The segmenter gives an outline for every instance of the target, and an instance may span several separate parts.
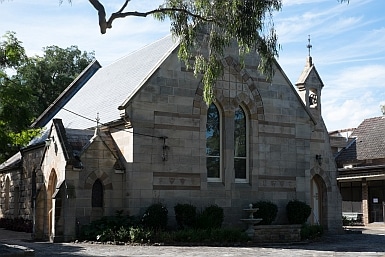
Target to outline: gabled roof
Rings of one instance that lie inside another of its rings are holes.
[[[59,119],[53,119],[52,125],[55,129],[57,137],[55,140],[58,140],[63,150],[63,155],[68,165],[72,165],[76,168],[82,168],[81,156],[83,152],[87,150],[87,149],[98,136],[108,150],[112,153],[116,160],[114,167],[116,169],[124,169],[124,166],[121,161],[121,157],[118,150],[116,145],[110,133],[105,131],[100,131],[98,127],[96,130],[84,129],[72,129],[64,128],[62,121]],[[52,136],[51,134],[48,136]]]
[[[357,157],[356,140],[353,140],[342,150],[338,153],[335,159],[336,159],[337,164],[341,164],[338,166],[343,166],[343,164],[352,164],[357,162]]]
[[[356,138],[351,143],[347,145],[344,149],[340,151],[336,158],[337,163],[343,164],[352,163],[358,163],[367,160],[372,160],[381,159],[385,158],[385,116],[380,116],[382,117],[377,117],[366,119],[354,130],[350,137]]]
[[[63,150],[63,155],[67,163],[74,166],[75,167],[81,167],[81,163],[79,157],[75,151],[74,150],[70,142],[71,136],[67,135],[67,132],[63,125],[62,121],[59,119],[53,119],[53,123],[52,126],[55,127],[56,133],[61,146],[62,146]],[[88,133],[88,139],[84,140],[79,140],[82,139],[77,136],[75,140],[71,141],[77,144],[84,144],[79,146],[75,146],[75,149],[79,148],[81,149],[88,141],[92,136],[92,131],[88,130],[81,130],[82,135],[83,134]]]
[[[97,70],[101,67],[97,60],[93,60],[77,77],[58,97],[39,117],[35,120],[31,127],[44,127],[55,115],[79,90],[94,74]]]
[[[99,69],[78,91],[61,109],[56,112],[53,118],[62,119],[64,127],[69,128],[83,129],[96,127],[96,117],[99,115],[101,123],[108,123],[120,119],[120,114],[118,107],[123,104],[129,97],[137,91],[140,87],[152,74],[157,69],[161,63],[176,47],[178,43],[174,41],[171,35],[169,35],[128,55],[105,67]],[[43,126],[47,124],[39,124]]]
[[[12,170],[20,168],[21,164],[21,152],[19,151],[14,155],[4,162],[0,164],[0,172]]]
[[[363,121],[353,133],[351,137],[356,137],[357,145],[357,159],[359,160],[376,159],[385,158],[385,115],[380,117],[370,118]]]
[[[302,85],[306,84],[307,80],[312,72],[315,73],[316,77],[317,77],[321,84],[321,87],[325,86],[324,85],[320,76],[313,63],[312,62],[312,57],[310,56],[308,56],[307,62],[299,78],[296,83],[296,84],[299,89],[301,84]]]

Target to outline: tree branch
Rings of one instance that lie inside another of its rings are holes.
[[[186,9],[180,8],[160,8],[156,9],[146,12],[136,12],[138,11],[130,12],[122,12],[127,7],[129,0],[125,0],[125,2],[118,12],[112,13],[107,22],[106,18],[106,14],[104,6],[97,0],[88,0],[94,7],[98,11],[99,21],[100,30],[102,34],[105,34],[107,29],[112,27],[112,23],[115,19],[120,18],[124,18],[128,16],[146,17],[153,14],[157,13],[174,12],[182,12],[192,17],[205,21],[214,21],[213,17],[205,17],[191,12]]]
[[[94,7],[98,12],[99,21],[99,25],[101,33],[104,34],[106,33],[107,25],[106,18],[106,14],[104,6],[97,0],[89,0],[89,1]]]

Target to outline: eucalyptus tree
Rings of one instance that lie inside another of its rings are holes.
[[[278,54],[279,47],[272,17],[274,11],[280,11],[282,4],[280,0],[166,0],[157,8],[146,12],[126,11],[130,0],[125,0],[120,9],[115,12],[107,19],[104,5],[98,0],[88,0],[98,12],[100,30],[103,35],[108,29],[112,28],[112,24],[116,19],[131,16],[147,17],[151,15],[160,21],[169,20],[171,33],[178,38],[180,42],[178,56],[189,67],[194,69],[195,74],[203,74],[202,81],[204,85],[204,99],[208,105],[214,99],[213,87],[217,78],[222,74],[223,68],[221,61],[225,48],[229,46],[232,40],[236,40],[239,46],[239,52],[241,57],[252,51],[258,51],[261,58],[259,68],[268,80],[274,75],[273,64],[274,59]],[[200,32],[204,25],[206,31],[203,41]],[[200,51],[200,49],[208,49],[208,51]]]
[[[258,52],[260,56],[259,69],[268,81],[274,76],[273,61],[278,56],[280,47],[273,20],[273,13],[282,9],[282,0],[166,0],[158,8],[144,12],[125,10],[131,0],[122,0],[122,5],[117,11],[112,13],[108,19],[102,0],[88,0],[98,13],[100,30],[102,35],[112,28],[112,24],[116,19],[131,16],[147,17],[152,16],[161,21],[170,20],[170,32],[180,40],[179,58],[194,69],[195,74],[203,73],[204,95],[205,102],[209,105],[214,98],[213,89],[216,79],[223,73],[223,67],[221,61],[226,47],[234,40],[238,43],[241,63],[245,55],[251,52]],[[202,25],[209,28],[203,40],[199,32]],[[199,50],[205,48],[209,50],[204,53]],[[349,0],[336,0],[340,2],[349,2]]]

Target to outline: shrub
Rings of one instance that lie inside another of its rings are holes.
[[[122,242],[126,242],[130,241],[130,228],[127,228],[123,226],[121,226],[116,232],[114,236],[114,239],[117,241]]]
[[[197,213],[196,215],[196,207],[190,204],[176,204],[178,205],[174,206],[175,216],[177,222],[178,228],[182,229],[191,228],[195,226]]]
[[[310,216],[311,212],[311,207],[307,204],[304,202],[296,200],[293,200],[288,203],[286,207],[287,217],[290,224],[301,224],[305,223],[308,217]]]
[[[304,224],[301,228],[301,240],[303,240],[314,239],[322,236],[324,231],[323,227],[320,225],[310,225]]]
[[[250,240],[246,233],[240,230],[236,229],[183,229],[185,230],[180,230],[172,232],[165,232],[160,236],[163,242],[168,243],[173,243],[177,242],[186,243],[204,243],[208,244],[217,243],[231,243],[246,242]]]
[[[253,208],[258,208],[258,210],[255,214],[254,212],[254,218],[262,218],[262,221],[257,225],[270,225],[275,219],[277,215],[278,209],[277,205],[269,201],[259,201],[253,204]]]
[[[222,225],[224,219],[224,215],[223,208],[220,207],[216,205],[213,205],[206,207],[202,213],[198,215],[197,222],[197,226],[195,227],[202,229],[211,229],[220,228]]]
[[[138,243],[149,242],[150,240],[154,235],[153,231],[151,230],[140,227],[131,227],[129,230],[129,238],[130,242],[134,243]]]
[[[215,242],[225,243],[238,242],[245,242],[250,240],[250,239],[246,233],[240,230],[234,229],[215,229],[210,231],[210,239]]]
[[[162,204],[160,203],[156,203],[148,207],[142,217],[142,224],[147,228],[153,229],[156,230],[162,230],[166,229],[168,220],[168,211],[166,207]]]
[[[352,221],[345,216],[342,216],[342,220],[343,226],[348,226],[352,225]]]
[[[115,216],[106,216],[101,218],[81,227],[80,239],[88,240],[109,241],[116,241],[114,240],[124,241],[120,239],[123,238],[124,231],[123,230],[135,225],[138,223],[135,217],[129,216],[124,216],[121,211],[117,211]]]
[[[30,220],[19,217],[15,218],[1,218],[0,221],[0,228],[4,228],[8,230],[23,232],[31,233],[33,229],[33,222]]]

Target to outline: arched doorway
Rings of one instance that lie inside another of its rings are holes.
[[[320,175],[316,174],[311,181],[311,203],[312,207],[311,222],[313,224],[319,224],[327,228],[327,190],[326,185],[324,181]]]
[[[50,240],[52,242],[55,234],[55,202],[52,196],[55,192],[57,183],[57,177],[56,173],[53,169],[50,174],[49,178],[47,190],[47,213],[48,229],[47,233]]]

